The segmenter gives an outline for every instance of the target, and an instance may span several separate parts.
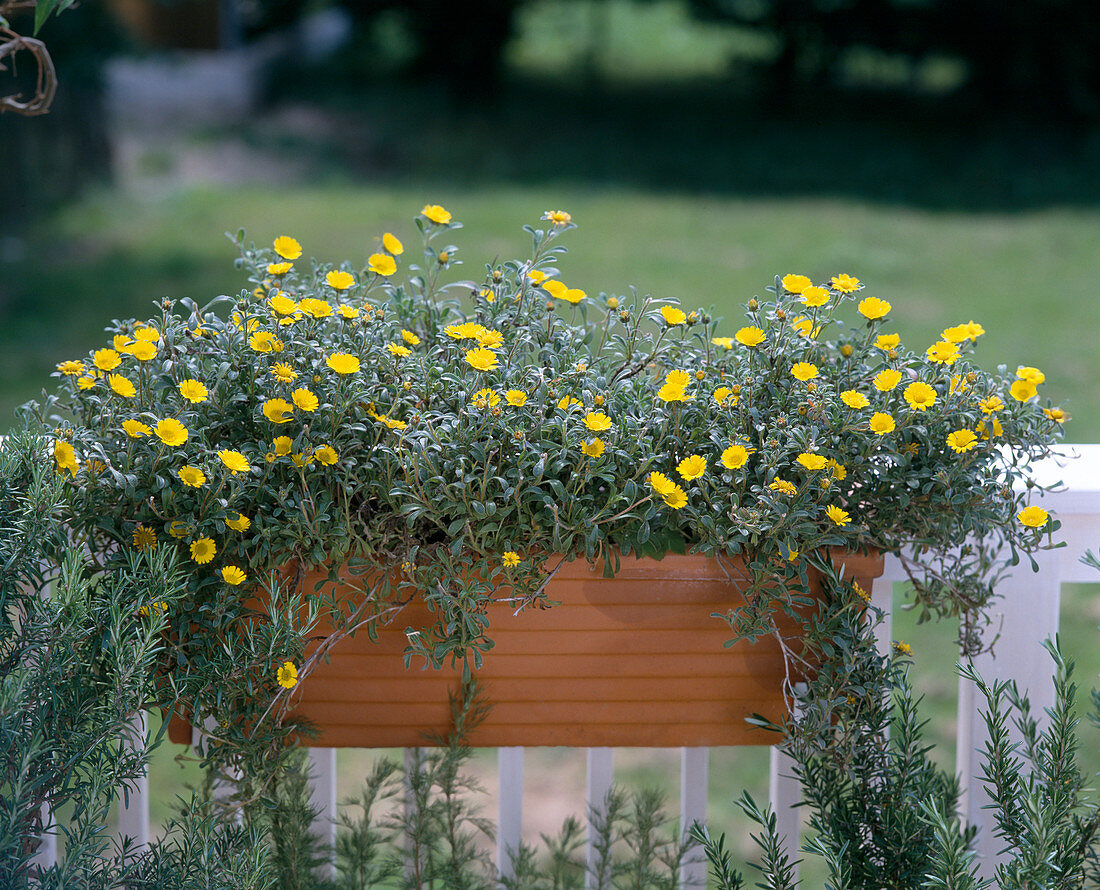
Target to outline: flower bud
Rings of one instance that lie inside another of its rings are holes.
[[[617,308],[619,304],[618,298],[613,296],[608,298],[607,303],[607,307],[613,310]]]
[[[754,298],[749,300],[747,307],[751,312],[756,312],[759,307],[759,302]]]
[[[841,355],[846,358],[850,357],[854,354],[854,349],[851,344],[846,343],[841,346],[840,351]]]
[[[775,315],[776,319],[780,321],[785,320],[786,316],[786,312],[782,309],[777,309]]]
[[[630,320],[630,315],[628,310],[625,309],[620,311],[619,316],[621,321],[626,322]]]
[[[440,265],[445,265],[449,260],[449,253],[446,251],[442,251],[438,256],[438,260],[437,260]]]
[[[499,270],[492,270],[492,278],[494,282],[500,282],[503,277],[503,273]]]
[[[548,300],[545,305],[546,311],[553,311],[555,305],[552,301]]]
[[[594,396],[594,402],[595,406],[599,407],[603,405],[605,401],[604,396],[598,394]]]
[[[702,370],[697,370],[695,373],[695,378],[700,381],[705,378],[705,372]]]

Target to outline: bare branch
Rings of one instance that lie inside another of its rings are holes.
[[[51,57],[44,43],[34,38],[24,37],[6,28],[0,28],[0,38],[5,40],[0,46],[0,71],[7,71],[7,66],[3,61],[6,57],[15,55],[19,50],[26,50],[33,56],[37,65],[37,72],[35,94],[31,99],[23,102],[21,93],[0,97],[0,113],[11,111],[24,116],[38,116],[48,112],[55,96],[57,85],[56,71]],[[20,6],[33,5],[15,0],[0,7],[0,11],[7,12]]]

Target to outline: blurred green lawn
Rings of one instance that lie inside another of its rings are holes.
[[[103,341],[102,328],[108,319],[151,314],[160,298],[189,296],[201,303],[220,293],[236,293],[243,283],[232,267],[233,251],[221,233],[244,226],[255,241],[268,244],[275,235],[291,232],[318,260],[365,259],[386,229],[411,240],[411,218],[426,201],[444,204],[468,227],[455,238],[468,265],[457,274],[479,278],[486,260],[524,255],[529,239],[519,228],[552,207],[569,209],[581,228],[568,235],[563,277],[585,290],[623,293],[628,287],[718,309],[732,332],[739,324],[742,303],[768,285],[776,274],[798,271],[819,279],[844,270],[866,281],[868,292],[892,301],[895,327],[913,348],[924,348],[946,326],[973,319],[986,327],[977,355],[983,364],[1034,365],[1048,374],[1042,394],[1065,406],[1073,416],[1066,433],[1074,441],[1100,441],[1100,415],[1095,387],[1100,375],[1100,314],[1093,310],[1093,291],[1100,278],[1100,210],[1055,208],[1002,214],[931,211],[829,198],[771,199],[653,194],[631,189],[499,186],[463,190],[442,184],[394,187],[349,185],[191,190],[146,200],[107,194],[87,198],[49,221],[30,236],[27,259],[5,268],[0,387],[0,417],[11,419],[11,408],[39,391],[57,361],[80,356]]]

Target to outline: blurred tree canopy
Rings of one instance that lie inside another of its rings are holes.
[[[966,89],[991,108],[1069,117],[1100,116],[1100,4],[1093,0],[685,0],[694,16],[703,21],[735,25],[766,34],[777,45],[768,79],[778,99],[786,99],[798,85],[812,85],[836,75],[847,51],[856,48],[877,50],[918,63],[930,57],[944,56],[962,61],[967,67]],[[490,93],[501,83],[503,51],[513,31],[518,7],[538,0],[483,0],[477,3],[454,3],[449,0],[337,0],[358,22],[368,23],[383,13],[399,14],[416,46],[409,70],[424,77],[461,81],[468,95]]]
[[[992,106],[1093,117],[1100,111],[1100,5],[1094,0],[689,0],[696,17],[764,30],[781,43],[774,65],[777,88],[785,92],[798,80],[812,80],[829,74],[846,50],[860,45],[919,60],[934,54],[953,56],[968,64],[968,88]]]

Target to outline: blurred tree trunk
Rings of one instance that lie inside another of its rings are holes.
[[[513,31],[515,11],[521,0],[479,0],[475,3],[457,3],[452,0],[415,0],[409,4],[411,28],[418,41],[418,51],[414,69],[421,77],[450,82],[459,93],[457,98],[480,99],[496,94],[502,83],[503,51]]]

